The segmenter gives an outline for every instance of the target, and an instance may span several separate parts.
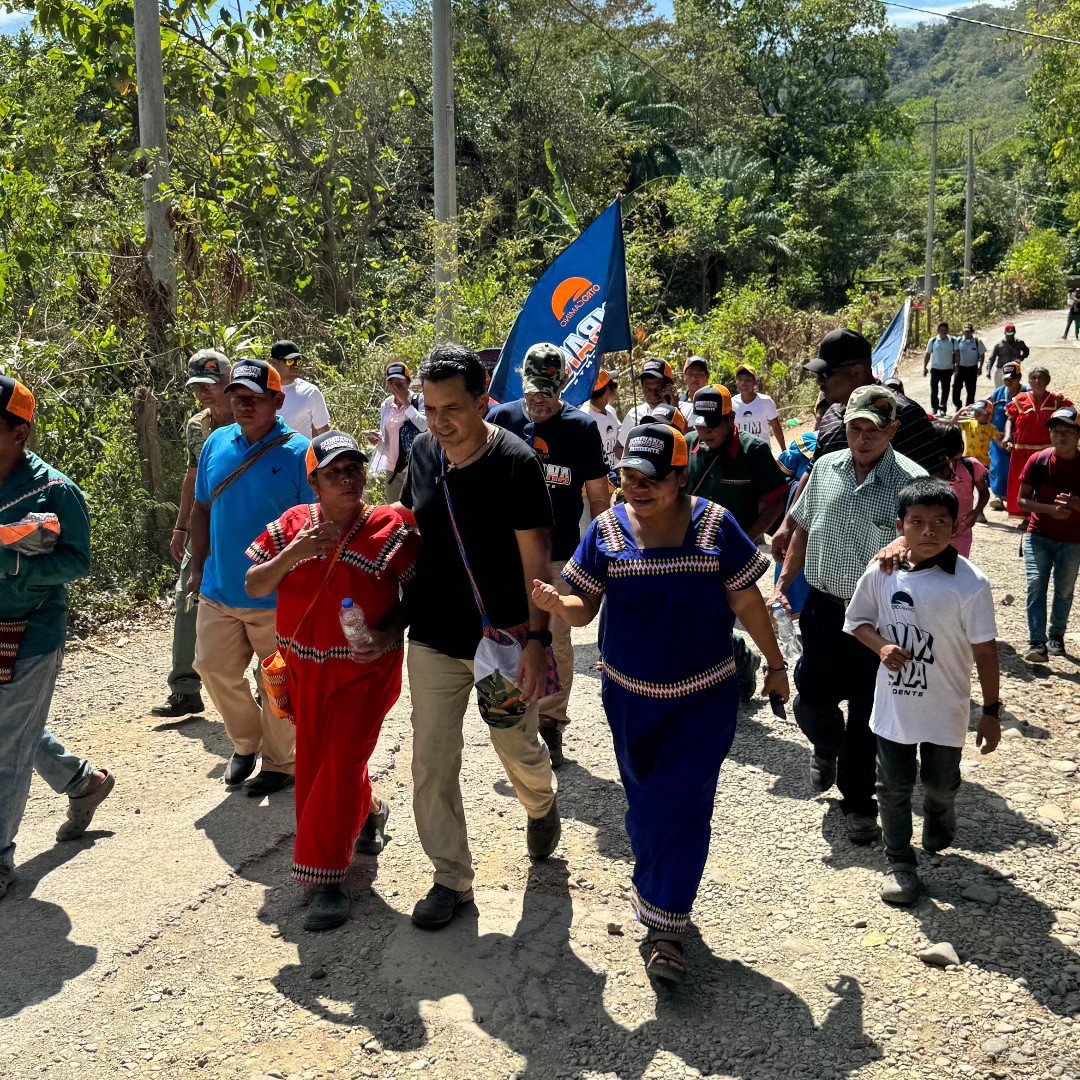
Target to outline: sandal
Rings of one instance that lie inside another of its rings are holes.
[[[81,796],[68,798],[67,818],[61,825],[56,835],[57,841],[69,841],[81,838],[87,830],[99,805],[108,797],[115,785],[115,777],[107,770],[101,770],[104,774],[102,779],[92,790]]]
[[[654,978],[674,982],[681,982],[685,976],[687,968],[684,956],[682,939],[682,935],[655,933],[649,934],[648,943],[652,947],[646,967],[646,973]]]

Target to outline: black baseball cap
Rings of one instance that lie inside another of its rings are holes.
[[[686,417],[680,409],[670,404],[661,404],[650,410],[650,415],[641,417],[642,424],[654,423],[670,425],[681,433],[685,434],[687,429]]]
[[[188,379],[184,386],[189,387],[196,385],[214,385],[228,380],[230,373],[230,365],[224,354],[214,349],[202,349],[193,354],[188,363]]]
[[[693,403],[694,407],[692,422],[695,427],[717,428],[733,411],[733,404],[730,392],[724,386],[710,386],[702,389],[695,395]]]
[[[640,374],[639,379],[650,377],[658,378],[667,383],[674,383],[674,373],[670,364],[660,359],[652,358],[644,361]]]
[[[840,328],[829,333],[821,341],[817,357],[802,367],[804,371],[816,375],[828,373],[838,368],[860,363],[870,365],[872,361],[872,346],[864,336],[848,328]]]
[[[1078,413],[1076,408],[1070,406],[1057,409],[1052,415],[1047,422],[1048,427],[1058,424],[1080,428],[1080,421],[1078,421]]]
[[[1018,378],[1022,377],[1022,368],[1020,364],[1016,362],[1008,362],[1002,366],[1002,373],[1003,379]]]
[[[232,368],[230,381],[224,392],[229,393],[237,388],[243,387],[259,394],[268,394],[281,392],[281,378],[277,371],[267,362],[260,360],[244,360]]]
[[[287,339],[282,339],[275,342],[272,347],[270,355],[272,360],[286,362],[301,359],[303,355],[294,341]]]
[[[312,441],[306,456],[307,471],[309,476],[343,454],[351,454],[357,456],[366,465],[369,458],[362,450],[354,437],[341,431],[331,430],[318,436]]]
[[[709,365],[707,360],[703,357],[699,355],[693,355],[689,357],[684,366],[684,373],[691,368],[701,368],[707,375],[709,372]]]
[[[688,447],[682,434],[667,424],[647,424],[635,427],[629,433],[623,458],[616,463],[615,469],[632,469],[641,473],[650,479],[663,479],[671,473],[674,468],[688,466]]]
[[[399,380],[408,383],[411,381],[411,373],[407,365],[402,362],[393,362],[387,365],[386,372],[386,381]]]

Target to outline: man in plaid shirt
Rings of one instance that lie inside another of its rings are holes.
[[[806,488],[791,513],[794,528],[773,600],[782,601],[784,592],[801,569],[812,589],[800,616],[804,651],[794,678],[798,692],[794,705],[796,721],[812,745],[811,780],[816,790],[825,791],[837,782],[849,838],[860,844],[876,839],[876,740],[869,727],[879,658],[843,632],[845,609],[870,559],[895,539],[898,492],[914,478],[927,475],[922,467],[893,449],[890,444],[899,427],[895,394],[873,383],[853,390],[844,413],[848,448],[817,461]],[[839,704],[849,702],[846,726]]]

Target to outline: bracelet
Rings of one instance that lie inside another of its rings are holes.
[[[766,665],[764,669],[767,673],[778,673],[785,672],[789,669],[786,660],[781,667],[777,668],[773,668]]]
[[[186,529],[178,527],[174,527],[173,532],[188,535],[189,531]]]

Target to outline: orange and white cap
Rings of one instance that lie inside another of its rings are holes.
[[[34,396],[24,384],[9,376],[0,375],[0,412],[8,421],[31,423],[34,418],[36,404]]]

